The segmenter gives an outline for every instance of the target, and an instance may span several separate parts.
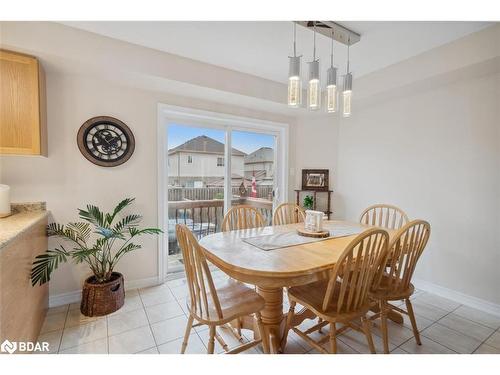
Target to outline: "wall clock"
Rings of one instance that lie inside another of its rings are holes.
[[[112,167],[120,165],[124,163],[130,158],[134,151],[135,147],[135,140],[133,134],[127,125],[121,121],[115,118],[107,116],[99,116],[87,120],[80,128],[78,132],[77,139],[78,147],[85,158],[97,165],[105,167]]]

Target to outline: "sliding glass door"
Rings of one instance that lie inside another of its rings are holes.
[[[270,225],[276,194],[280,173],[276,173],[281,167],[277,157],[278,134],[261,130],[251,131],[228,125],[223,126],[204,123],[198,124],[184,124],[180,122],[172,122],[167,124],[166,150],[167,158],[166,168],[167,206],[165,221],[168,225],[168,256],[167,267],[168,273],[183,271],[183,263],[182,254],[178,246],[175,230],[176,224],[184,224],[199,238],[220,231],[223,217],[230,207],[243,204],[254,206],[262,213],[268,226]]]

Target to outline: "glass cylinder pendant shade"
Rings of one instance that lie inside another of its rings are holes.
[[[308,107],[312,110],[316,110],[320,109],[321,103],[321,91],[319,75],[319,60],[315,60],[309,63],[309,74],[308,97]]]
[[[351,73],[347,73],[344,78],[343,99],[343,117],[350,117],[351,113],[352,90],[352,75]]]
[[[301,56],[293,56],[289,58],[289,68],[288,91],[288,106],[293,107],[299,107],[301,104],[302,89],[300,76]]]
[[[337,111],[338,107],[337,79],[337,69],[332,66],[327,71],[327,87],[326,85],[327,90],[326,95],[326,108],[327,112],[332,113]]]

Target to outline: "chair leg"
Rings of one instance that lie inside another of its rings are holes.
[[[363,316],[362,321],[363,330],[367,339],[370,350],[372,354],[376,354],[376,352],[372,337],[371,330],[371,323],[365,316],[364,318]]]
[[[181,354],[184,354],[188,343],[189,337],[192,327],[194,318],[190,315],[187,323],[184,337],[181,349]]]
[[[336,330],[336,324],[337,323],[334,322],[330,323],[330,350],[332,354],[336,354],[337,353],[337,349]]]
[[[420,335],[417,327],[416,320],[411,302],[409,298],[405,300],[405,301],[409,317],[411,322],[414,335],[417,345],[421,345]]]
[[[209,338],[207,354],[212,354],[214,353],[215,341],[216,330],[216,326],[211,325],[209,329]]]
[[[269,350],[268,339],[265,335],[265,333],[264,329],[260,312],[256,312],[255,315],[256,321],[260,336],[264,354],[269,354]]]
[[[283,353],[287,342],[287,339],[289,331],[292,327],[291,326],[292,320],[294,316],[296,303],[295,301],[291,301],[290,304],[289,313],[288,311],[287,318],[285,328],[283,335],[283,337],[281,343],[281,350]]]
[[[383,339],[384,352],[385,354],[389,354],[388,334],[387,319],[387,312],[388,314],[386,302],[382,300],[380,302],[380,312],[381,324],[381,328]]]

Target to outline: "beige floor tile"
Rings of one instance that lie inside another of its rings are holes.
[[[57,353],[59,350],[59,348],[62,336],[63,330],[56,330],[58,331],[53,331],[42,334],[38,337],[37,342],[41,343],[44,342],[48,342],[49,344],[49,353]]]
[[[500,317],[466,306],[462,306],[453,312],[456,314],[476,322],[487,326],[491,328],[496,329],[500,328]]]
[[[486,340],[485,343],[498,349],[500,349],[500,331],[497,331]]]
[[[435,321],[426,318],[422,316],[418,315],[415,314],[417,325],[418,330],[421,331],[426,328],[435,323],[433,322]],[[402,314],[404,322],[403,323],[404,326],[412,331],[412,327],[410,319],[408,315],[404,314]]]
[[[62,313],[57,313],[49,315],[47,315],[45,319],[41,329],[41,333],[44,333],[63,329],[66,319],[67,313],[65,312],[60,312]]]
[[[187,285],[181,285],[183,286],[178,286],[170,288],[170,290],[177,300],[178,299],[186,299],[184,298],[188,297],[189,291]]]
[[[113,316],[107,318],[108,322],[108,335],[111,336],[133,329],[149,325],[149,323],[144,309],[139,309],[133,311],[127,312]]]
[[[186,354],[207,354],[207,349],[197,334],[194,333],[189,336],[188,344],[186,350]],[[183,338],[178,338],[180,339],[173,340],[158,346],[158,351],[159,349],[160,354],[180,354],[181,349],[183,340]]]
[[[74,303],[71,303],[69,306],[69,310],[80,309],[80,301]]]
[[[358,352],[362,354],[369,354],[370,352],[368,345],[366,336],[362,333],[357,331],[349,330],[339,336],[338,335],[338,339],[346,344]],[[372,334],[372,336],[376,352],[379,354],[383,353],[383,342],[381,338],[376,335]],[[397,347],[389,341],[389,352]]]
[[[166,282],[166,283],[169,288],[185,285],[187,285],[187,282],[186,278],[178,278],[180,279],[170,280]]]
[[[131,330],[109,337],[109,354],[134,354],[156,346],[156,344],[149,326],[142,327]]]
[[[134,295],[130,296],[127,295],[125,298],[124,304],[120,309],[115,312],[108,315],[108,317],[111,316],[120,314],[126,312],[135,311],[133,310],[143,309],[144,306],[143,306],[141,298],[138,293]]]
[[[85,324],[96,321],[106,319],[106,317],[104,316],[92,317],[88,317],[82,314],[79,309],[73,309],[68,311],[65,327],[66,328],[74,327],[83,324]]]
[[[478,348],[481,343],[481,341],[468,336],[439,324],[440,323],[436,323],[421,332],[422,335],[431,339],[434,341],[439,343],[459,353],[468,354],[472,353],[476,349]]]
[[[157,305],[146,307],[146,311],[149,321],[151,324],[175,317],[179,316],[184,315],[184,312],[180,306],[177,301],[169,301],[169,302]]]
[[[460,303],[432,294],[423,292],[425,293],[418,293],[412,301],[414,300],[420,302],[437,307],[448,312],[450,312],[454,310],[460,306]]]
[[[47,315],[51,315],[61,313],[65,313],[68,311],[69,307],[68,303],[67,305],[63,305],[49,308],[47,311]]]
[[[157,348],[158,347],[152,347],[154,348],[147,349],[143,351],[136,353],[137,354],[159,354],[159,352]]]
[[[405,343],[400,346],[400,349],[412,354],[457,354],[454,351],[424,336],[421,336],[422,345],[417,345],[415,339],[410,339]]]
[[[151,326],[156,342],[158,346],[167,342],[183,337],[185,330],[187,321],[187,317],[183,316],[179,316],[174,318],[162,321],[157,323],[151,324]]]
[[[337,339],[337,354],[359,354],[358,352],[349,346],[339,339]],[[301,345],[305,345],[310,348],[312,349],[307,352],[309,354],[321,354],[323,353],[316,349],[309,346],[309,344],[299,337],[298,336],[297,340],[300,344]],[[323,348],[330,352],[330,345],[329,341],[322,344]]]
[[[96,321],[69,328],[64,329],[60,350],[62,350],[84,344],[103,338],[107,337],[107,324],[105,319],[100,320]]]
[[[400,348],[397,348],[393,350],[389,353],[392,354],[407,354],[405,355],[409,354],[409,353]]]
[[[148,294],[155,293],[163,291],[168,291],[169,289],[167,285],[168,284],[162,284],[154,286],[138,289],[138,291],[140,295],[144,295]]]
[[[471,337],[472,337],[482,342],[488,338],[494,331],[494,330],[483,325],[479,324],[455,314],[451,313],[438,321],[439,324],[447,327]]]
[[[129,289],[125,291],[125,298],[134,297],[132,296],[137,296],[139,294],[139,290],[137,289]]]
[[[398,324],[390,320],[389,319],[387,323],[388,329],[388,336],[389,342],[397,346],[401,345],[402,343],[406,341],[410,338],[414,336],[412,330],[403,325]],[[381,319],[377,319],[372,322],[372,333],[380,338],[384,337],[381,331]]]
[[[108,354],[108,339],[104,338],[89,343],[70,348],[60,351],[60,354]]]
[[[472,354],[500,354],[500,349],[494,347],[484,343]]]
[[[412,300],[412,304],[415,314],[425,318],[429,320],[434,321],[438,320],[449,313],[446,311],[432,305],[426,304],[418,301],[418,299]]]
[[[146,307],[164,303],[175,300],[175,298],[168,288],[163,289],[153,292],[148,292],[144,294],[140,294],[143,304]]]

